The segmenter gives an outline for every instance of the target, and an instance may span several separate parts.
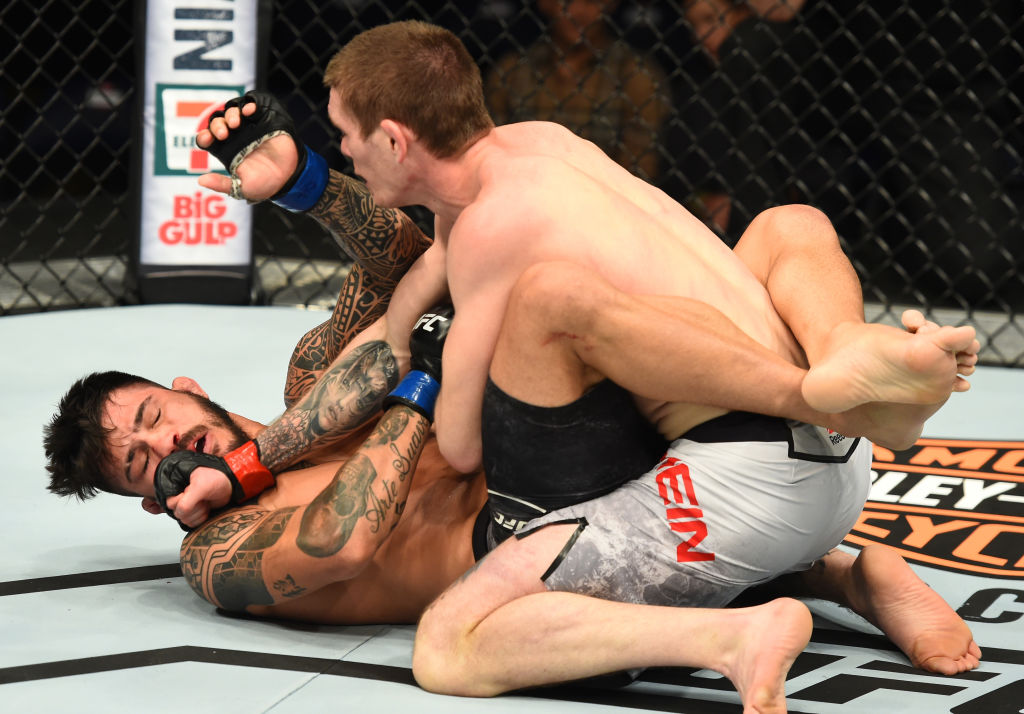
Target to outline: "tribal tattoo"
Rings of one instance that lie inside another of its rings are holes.
[[[266,551],[278,542],[297,508],[289,508],[270,512],[257,508],[233,509],[188,535],[182,545],[181,558],[183,574],[193,590],[206,599],[229,611],[243,611],[248,605],[269,605],[275,602],[264,581],[263,560]],[[280,598],[296,597],[306,591],[290,574],[271,585]]]
[[[432,242],[409,217],[398,211],[377,207],[369,191],[362,182],[332,171],[327,189],[309,213],[329,230],[344,252],[355,261],[342,287],[331,318],[309,332],[298,342],[291,358],[284,396],[286,405],[291,406],[301,399],[352,338],[384,314],[398,280]]]
[[[310,214],[326,227],[335,238],[342,250],[371,274],[395,284],[431,242],[408,216],[397,210],[377,206],[365,183],[331,170],[327,188],[315,206],[311,209]]]
[[[301,401],[289,409],[257,437],[262,463],[273,472],[290,465],[297,457],[314,449],[320,449],[334,445],[364,425],[380,409],[384,396],[398,383],[398,367],[389,345],[379,339],[357,347],[326,371]]]

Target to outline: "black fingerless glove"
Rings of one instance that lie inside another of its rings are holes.
[[[443,347],[454,311],[451,306],[435,307],[431,312],[422,315],[415,325],[410,338],[411,367],[410,371],[391,393],[384,400],[384,408],[394,404],[403,404],[416,411],[432,421],[434,406],[440,389],[441,369]]]
[[[283,105],[270,93],[259,91],[253,91],[227,101],[222,109],[211,114],[209,121],[223,116],[228,109],[254,103],[257,110],[250,116],[241,114],[239,127],[230,131],[228,137],[223,140],[215,138],[206,150],[220,160],[231,175],[235,176],[238,165],[264,142],[279,135],[291,136],[298,152],[298,163],[292,175],[280,190],[270,200],[280,206],[294,212],[305,211],[312,207],[323,193],[330,175],[325,159],[298,140],[293,120]]]

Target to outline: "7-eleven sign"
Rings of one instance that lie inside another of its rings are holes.
[[[208,153],[195,146],[194,137],[198,130],[205,126],[211,113],[219,109],[226,100],[244,93],[244,86],[192,86],[156,84],[154,162],[154,175],[192,175],[205,173],[212,170],[224,171],[219,162],[211,161]]]

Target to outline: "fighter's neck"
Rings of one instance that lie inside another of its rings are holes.
[[[229,415],[234,423],[251,439],[256,437],[262,431],[267,427],[265,425],[237,414],[229,412]]]
[[[455,157],[446,159],[431,158],[423,162],[418,182],[423,192],[424,199],[421,203],[442,219],[453,223],[465,208],[475,202],[481,190],[481,172],[484,164],[494,145],[493,130],[471,144],[467,150]]]

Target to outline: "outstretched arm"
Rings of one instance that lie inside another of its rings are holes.
[[[338,468],[330,484],[307,505],[271,510],[255,506],[238,507],[212,520],[186,537],[181,547],[181,565],[187,581],[196,593],[216,606],[233,611],[285,602],[333,583],[355,577],[367,566],[402,516],[416,464],[429,431],[428,418],[400,404],[389,409],[360,449]]]

